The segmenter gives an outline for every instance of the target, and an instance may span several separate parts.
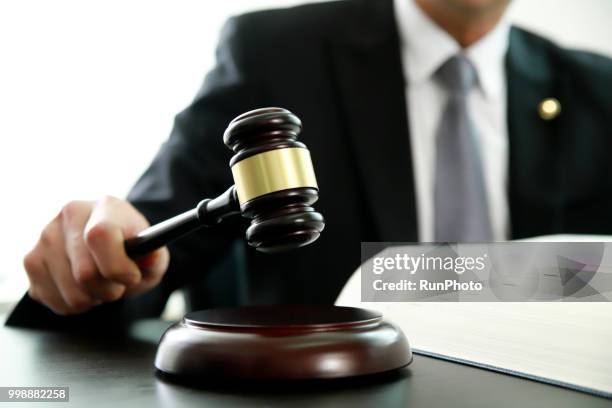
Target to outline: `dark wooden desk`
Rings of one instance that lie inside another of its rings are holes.
[[[70,386],[70,403],[36,403],[42,407],[159,407],[198,407],[219,406],[242,407],[258,406],[263,407],[415,407],[556,407],[611,407],[611,401],[585,394],[489,371],[417,355],[412,365],[395,376],[348,382],[314,383],[297,386],[280,385],[264,388],[244,386],[239,388],[223,387],[194,388],[170,383],[156,374],[153,365],[157,340],[167,324],[153,320],[135,326],[130,339],[105,339],[0,327],[0,386]],[[18,407],[32,406],[34,403],[14,403]],[[0,407],[6,407],[8,403],[0,403]]]

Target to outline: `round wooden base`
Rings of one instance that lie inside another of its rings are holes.
[[[214,309],[189,313],[180,322],[169,328],[160,340],[155,361],[156,368],[165,373],[177,376],[264,380],[292,380],[351,377],[388,371],[408,365],[412,360],[412,354],[405,336],[397,326],[383,319],[380,313],[359,308],[311,305],[258,306],[229,309]]]

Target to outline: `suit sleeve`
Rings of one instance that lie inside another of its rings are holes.
[[[220,194],[233,183],[228,163],[232,152],[223,145],[222,136],[227,124],[236,116],[244,112],[258,107],[259,85],[254,67],[248,67],[250,48],[243,43],[250,37],[244,33],[239,17],[230,19],[224,26],[216,53],[216,66],[208,74],[201,89],[189,107],[176,116],[172,132],[168,140],[162,145],[155,158],[128,195],[128,199],[153,224],[195,207],[200,200]],[[84,314],[73,316],[57,316],[48,309],[25,295],[8,318],[7,325],[71,330],[116,327],[124,327],[136,318],[157,316],[162,312],[168,297],[174,290],[192,282],[203,279],[205,274],[226,255],[233,241],[242,237],[245,224],[244,220],[236,219],[218,228],[204,229],[179,240],[169,246],[171,257],[169,268],[160,285],[153,290],[137,297],[100,306]]]

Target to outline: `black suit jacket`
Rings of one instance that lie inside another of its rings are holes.
[[[405,95],[398,36],[391,0],[354,0],[301,6],[293,8],[252,13],[231,19],[225,26],[217,53],[218,61],[191,106],[177,116],[174,130],[128,198],[153,224],[194,206],[199,200],[219,194],[232,184],[228,161],[231,155],[220,139],[227,124],[234,116],[257,107],[280,106],[295,112],[304,122],[302,139],[310,148],[320,188],[320,200],[316,207],[326,216],[327,226],[319,241],[307,248],[280,255],[260,254],[245,246],[243,236],[246,223],[239,219],[219,229],[204,230],[171,245],[172,262],[160,287],[137,298],[100,307],[82,316],[58,317],[26,296],[12,315],[9,323],[73,328],[125,322],[138,317],[159,315],[171,291],[186,285],[200,285],[200,297],[192,298],[196,307],[235,304],[292,303],[332,303],[350,275],[360,264],[360,241],[418,241],[417,218]],[[512,28],[506,66],[508,86],[508,125],[510,150],[508,195],[513,238],[556,233],[612,233],[612,134],[610,126],[612,91],[612,61],[589,53],[566,50],[522,29]],[[559,99],[563,113],[547,122],[538,116],[538,104],[548,96]]]

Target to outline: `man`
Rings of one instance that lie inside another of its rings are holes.
[[[9,324],[72,328],[118,326],[136,318],[159,315],[173,289],[205,283],[193,306],[271,303],[331,303],[360,261],[360,241],[488,241],[557,233],[612,233],[612,160],[612,134],[610,130],[612,75],[612,61],[595,55],[563,49],[544,39],[509,25],[503,18],[509,0],[358,0],[333,2],[248,14],[228,21],[218,49],[218,62],[191,106],[177,116],[173,134],[125,201],[113,198],[92,202],[72,202],[44,229],[40,241],[24,261],[31,285],[29,291],[9,319]],[[305,124],[302,139],[311,150],[321,194],[317,207],[326,217],[326,229],[317,243],[295,252],[277,255],[260,254],[244,246],[242,222],[198,232],[135,263],[124,254],[122,241],[149,225],[193,207],[199,200],[219,194],[232,184],[228,163],[230,153],[220,140],[227,123],[239,113],[263,106],[281,106],[295,112]]]

